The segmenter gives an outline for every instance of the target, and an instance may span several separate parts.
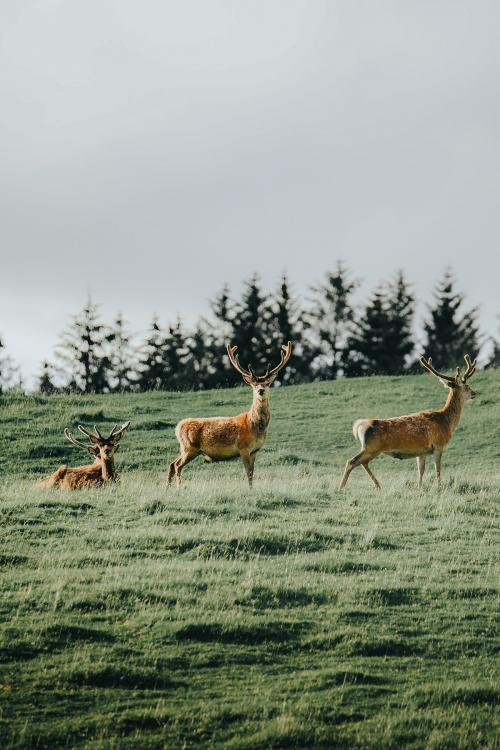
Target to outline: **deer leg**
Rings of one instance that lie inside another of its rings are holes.
[[[441,481],[441,468],[442,450],[438,449],[434,449],[434,458],[435,468],[436,480],[439,488]]]
[[[423,477],[425,469],[426,461],[426,456],[424,455],[422,456],[418,456],[417,459],[417,466],[419,482],[419,489],[422,485]]]
[[[187,451],[183,452],[179,458],[174,461],[174,471],[176,478],[178,488],[181,484],[181,472],[183,467],[188,463],[198,456],[199,451],[195,449],[190,450],[192,451]]]
[[[252,487],[253,475],[253,469],[255,460],[255,456],[252,456],[249,451],[245,450],[240,450],[240,456],[244,464],[250,488]]]
[[[347,461],[344,472],[339,489],[343,489],[345,486],[352,470],[358,466],[368,462],[369,459],[365,450],[363,449],[351,459]],[[370,471],[367,472],[373,477]]]
[[[180,460],[181,456],[179,456],[179,457],[175,459],[170,463],[167,481],[167,485],[171,485],[173,479],[175,474],[175,466],[178,460]]]
[[[372,480],[377,489],[381,488],[379,483],[377,479],[373,473],[368,466],[368,462],[364,462],[361,464],[365,470]]]

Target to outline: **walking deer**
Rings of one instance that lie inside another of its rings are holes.
[[[200,454],[207,461],[218,461],[231,459],[239,456],[243,461],[249,483],[252,487],[255,457],[257,453],[264,445],[270,420],[269,389],[279,373],[285,366],[290,358],[292,352],[291,341],[281,347],[281,362],[273,368],[268,365],[266,374],[259,376],[254,373],[251,366],[246,370],[240,365],[236,346],[227,346],[228,357],[232,365],[241,375],[244,382],[253,389],[253,401],[250,410],[234,417],[190,418],[180,421],[177,425],[175,433],[180,445],[180,455],[169,465],[168,484],[172,482],[175,474],[177,485],[181,485],[181,469]]]
[[[383,453],[399,459],[416,458],[420,488],[422,482],[427,454],[433,454],[437,482],[440,483],[442,453],[452,436],[453,431],[459,422],[462,410],[466,401],[475,397],[477,393],[466,383],[476,370],[476,360],[471,361],[469,355],[465,355],[466,369],[462,376],[457,366],[455,376],[447,376],[434,369],[431,358],[420,357],[420,364],[437,378],[449,391],[445,406],[438,410],[427,410],[404,416],[386,419],[360,419],[353,423],[353,435],[361,442],[361,451],[347,462],[340,486],[341,490],[345,486],[350,474],[355,467],[361,465],[369,475],[376,487],[380,489],[380,484],[368,466],[369,462]]]
[[[117,424],[106,439],[95,426],[95,435],[78,425],[78,429],[92,441],[88,445],[75,439],[66,427],[64,435],[73,445],[86,450],[95,458],[92,465],[70,468],[62,466],[49,477],[39,480],[39,485],[49,488],[58,488],[73,490],[100,486],[107,482],[117,481],[117,475],[114,462],[114,456],[119,447],[119,442],[130,425],[130,421],[124,424],[119,429]]]

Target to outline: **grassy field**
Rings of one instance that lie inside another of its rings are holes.
[[[415,462],[382,458],[372,465],[383,486],[378,493],[363,470],[355,470],[344,493],[337,490],[344,463],[358,450],[350,429],[353,419],[363,416],[391,416],[444,403],[445,391],[432,377],[376,378],[276,389],[271,395],[272,418],[268,442],[257,458],[254,490],[248,490],[241,462],[206,465],[199,459],[185,468],[182,490],[164,486],[168,463],[175,454],[174,424],[180,417],[239,413],[249,406],[250,389],[193,394],[114,395],[89,397],[5,395],[0,402],[0,483],[1,543],[0,743],[2,748],[257,748],[426,748],[454,750],[497,747],[498,665],[498,519],[496,512],[500,491],[500,373],[479,373],[473,380],[481,395],[468,405],[443,462],[443,487],[435,489],[431,462],[423,489],[417,490]],[[79,423],[102,426],[133,420],[116,459],[122,483],[102,490],[71,493],[38,489],[33,480],[65,463],[78,466],[83,456],[63,438],[62,429]]]

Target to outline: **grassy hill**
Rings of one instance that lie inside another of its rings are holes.
[[[272,418],[268,442],[257,458],[254,490],[248,490],[241,462],[206,465],[199,459],[186,467],[181,491],[164,486],[168,463],[177,452],[173,429],[179,417],[239,413],[249,406],[250,389],[200,393],[54,397],[5,395],[0,400],[0,509],[2,544],[0,551],[0,734],[3,748],[286,748],[496,748],[495,710],[498,703],[497,563],[500,438],[499,370],[474,376],[480,395],[468,405],[443,461],[443,488],[434,488],[431,461],[423,490],[417,490],[415,462],[382,458],[372,465],[383,487],[378,493],[362,469],[355,470],[344,493],[337,489],[345,461],[357,451],[350,424],[359,416],[391,416],[445,403],[445,391],[432,377],[376,378],[275,389],[271,395]],[[100,428],[129,419],[133,422],[116,458],[122,484],[97,491],[70,493],[37,489],[33,480],[65,463],[79,465],[83,455],[63,438],[63,427],[97,423]]]

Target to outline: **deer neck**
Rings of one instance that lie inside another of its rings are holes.
[[[116,478],[116,472],[113,458],[102,461],[102,477],[103,481],[114,481]]]
[[[258,432],[263,432],[267,429],[270,419],[269,397],[267,394],[263,397],[255,393],[254,393],[252,405],[249,413],[251,422]]]
[[[461,391],[458,389],[450,388],[445,406],[440,410],[452,430],[458,425],[464,404],[464,400]]]

